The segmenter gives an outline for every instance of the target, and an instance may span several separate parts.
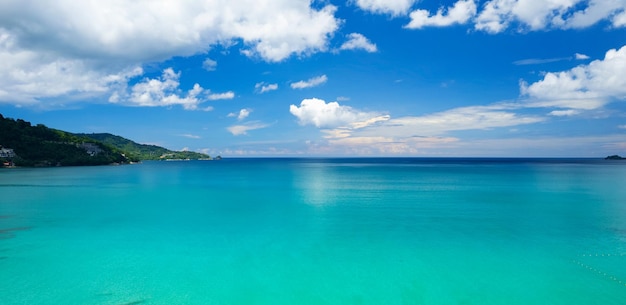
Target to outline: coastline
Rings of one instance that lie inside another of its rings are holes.
[[[17,165],[5,166],[0,166],[0,168],[8,169],[23,168],[47,168],[70,167],[92,167],[133,165],[140,164],[147,162],[152,163],[169,162],[196,162],[219,161],[223,160],[225,164],[236,162],[251,163],[267,161],[276,162],[314,163],[321,162],[331,164],[378,164],[382,165],[386,164],[407,165],[447,164],[451,165],[458,164],[531,164],[609,164],[611,165],[622,164],[622,162],[609,162],[626,160],[626,158],[616,159],[612,158],[588,157],[364,157],[360,156],[356,157],[323,157],[309,156],[307,157],[232,157],[226,158],[176,159],[146,160],[125,162],[122,163],[118,162],[103,164],[69,165],[46,165],[22,166]]]

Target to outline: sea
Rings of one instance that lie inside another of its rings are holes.
[[[626,304],[626,162],[597,159],[418,158],[355,158],[235,159],[225,158],[219,161],[144,162],[140,164],[117,166],[0,169],[0,305],[89,304],[131,305],[168,304],[559,304]]]

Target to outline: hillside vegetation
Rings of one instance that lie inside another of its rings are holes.
[[[11,149],[16,155],[10,158],[0,158],[0,165],[7,162],[20,166],[67,166],[90,165],[120,164],[145,160],[180,159],[209,159],[208,155],[192,152],[178,152],[169,150],[159,146],[139,144],[119,136],[108,134],[75,134],[47,127],[41,124],[33,125],[29,122],[19,119],[6,118],[0,114],[0,148]]]
[[[139,144],[123,137],[107,133],[94,133],[92,134],[75,134],[76,136],[89,138],[96,141],[109,145],[125,152],[126,155],[138,160],[152,160],[175,159],[207,159],[211,157],[205,154],[187,151],[172,151],[162,147],[154,145]]]

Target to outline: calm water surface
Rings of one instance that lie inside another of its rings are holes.
[[[453,304],[625,304],[626,296],[626,162],[597,160],[517,159],[227,159],[217,162],[150,162],[129,166],[17,169],[0,169],[0,304]]]

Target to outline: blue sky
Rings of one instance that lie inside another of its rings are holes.
[[[50,1],[0,0],[0,111],[5,117],[22,118],[34,123],[78,133],[111,132],[141,143],[155,144],[176,150],[193,150],[227,157],[254,156],[427,156],[600,157],[611,154],[626,154],[626,0],[454,0],[444,1],[386,0],[312,1],[289,0],[121,1]]]

